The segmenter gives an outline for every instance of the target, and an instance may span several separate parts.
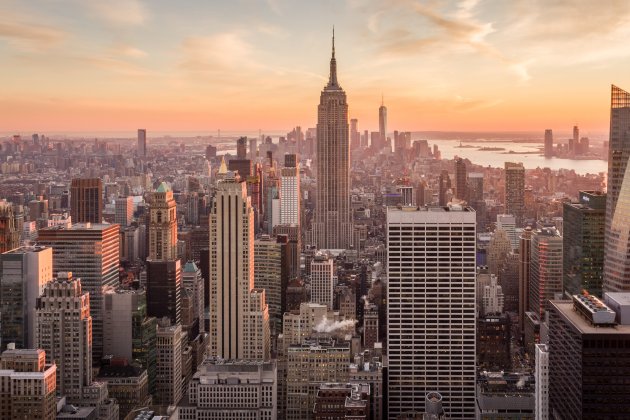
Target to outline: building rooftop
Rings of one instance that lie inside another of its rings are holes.
[[[65,225],[58,225],[44,228],[39,230],[40,232],[51,231],[74,231],[85,230],[96,231],[105,230],[119,225],[115,224],[105,223],[95,223],[87,222],[85,223],[76,223],[67,228]]]
[[[198,268],[194,261],[188,261],[183,268],[182,272],[194,273],[198,271]]]
[[[604,334],[630,334],[630,325],[621,325],[601,327],[595,326],[574,309],[574,305],[572,301],[556,300],[551,300],[550,303],[558,312],[565,319],[578,331],[583,334],[589,334],[593,335]]]
[[[4,255],[19,254],[31,253],[35,252],[39,252],[50,248],[51,247],[40,245],[29,245],[27,246],[22,246],[5,252]]]

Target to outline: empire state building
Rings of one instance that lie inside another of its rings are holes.
[[[318,248],[323,249],[348,249],[352,243],[352,228],[350,206],[349,176],[350,154],[348,115],[348,107],[346,94],[337,81],[334,41],[334,29],[333,32],[329,81],[321,93],[318,109],[317,138],[317,191],[315,215],[315,222],[313,226],[313,238]]]

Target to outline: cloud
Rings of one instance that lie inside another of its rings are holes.
[[[66,37],[67,33],[59,29],[49,26],[42,25],[34,23],[21,21],[14,16],[4,14],[0,19],[0,37],[13,43],[17,43],[31,47],[49,47],[58,43]]]
[[[108,23],[116,25],[129,25],[133,26],[143,24],[148,18],[148,13],[144,4],[139,0],[116,0],[100,1],[97,0],[93,1],[86,1],[81,3],[86,5],[94,16]]]
[[[127,44],[119,44],[112,46],[109,50],[109,52],[114,55],[126,57],[131,58],[143,58],[147,56],[147,52]]]
[[[252,45],[245,40],[242,34],[235,32],[224,32],[206,36],[189,37],[184,40],[181,47],[183,59],[179,66],[190,71],[216,72],[223,71],[249,65],[247,61],[253,50]]]

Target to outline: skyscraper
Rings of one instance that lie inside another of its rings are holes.
[[[442,394],[445,409],[451,419],[469,419],[475,416],[475,347],[476,343],[475,310],[476,262],[475,258],[476,218],[472,208],[451,206],[426,208],[388,208],[387,215],[388,261],[388,300],[389,418],[395,420],[402,412],[423,410],[427,392],[436,391]]]
[[[42,294],[45,286],[53,277],[52,248],[42,246],[29,246],[19,248],[0,254],[0,312],[2,316],[1,334],[0,342],[2,349],[6,349],[8,344],[12,342],[19,348],[35,348],[36,306],[37,298]]]
[[[121,229],[130,225],[133,220],[133,199],[130,195],[126,197],[120,197],[115,200],[115,222],[121,226]]]
[[[19,228],[16,223],[16,218],[14,212],[13,206],[9,203],[5,201],[0,201],[0,253],[8,251],[18,247],[21,233]]]
[[[38,244],[53,247],[53,272],[71,272],[75,276],[81,278],[82,289],[90,294],[90,313],[93,320],[92,328],[94,360],[100,361],[102,355],[103,325],[103,294],[108,290],[117,286],[119,282],[119,226],[115,224],[78,223],[69,227],[57,226],[39,230]]]
[[[630,224],[627,217],[630,213],[630,166],[627,162],[630,158],[630,93],[612,85],[610,131],[607,186],[606,221],[604,276],[603,291],[630,291],[630,255],[627,251],[630,247]]]
[[[173,325],[181,323],[182,289],[182,276],[180,260],[147,260],[147,312],[149,316],[159,319],[167,316]]]
[[[573,294],[581,293],[583,289],[598,296],[602,296],[602,287],[605,239],[605,218],[606,194],[595,191],[580,191],[578,203],[565,202],[563,206],[563,291]]]
[[[343,249],[350,247],[352,239],[352,228],[350,204],[350,179],[349,175],[350,161],[350,154],[348,118],[348,106],[345,93],[337,81],[336,63],[333,32],[332,57],[330,63],[330,70],[329,81],[321,93],[318,109],[317,138],[317,191],[313,239],[317,247],[321,249]]]
[[[176,203],[173,197],[173,192],[163,181],[154,192],[150,207],[149,234],[149,259],[156,261],[160,260],[164,261],[177,259],[177,220]]]
[[[356,149],[358,149],[360,145],[360,134],[358,130],[358,119],[355,118],[350,120],[350,134],[351,148]]]
[[[278,241],[268,235],[262,235],[259,239],[255,240],[254,245],[255,260],[254,281],[254,286],[259,289],[264,289],[272,330],[279,333],[282,320],[282,296],[286,288],[288,281],[288,268],[286,258],[287,244]]]
[[[544,141],[544,154],[545,158],[549,158],[553,157],[553,132],[550,128],[545,130]]]
[[[522,224],[525,211],[525,170],[522,163],[505,162],[505,213],[515,216],[516,220],[516,225],[520,227]]]
[[[451,188],[451,180],[447,170],[442,170],[439,177],[438,181],[439,183],[438,188],[439,186],[438,195],[438,204],[441,206],[446,206],[448,203],[447,191]]]
[[[455,161],[455,197],[462,201],[468,201],[467,174],[467,169],[465,161],[461,158],[457,158]]]
[[[71,217],[73,223],[102,223],[103,195],[102,182],[100,178],[79,178],[77,179],[72,179],[71,188]]]
[[[247,159],[247,137],[240,137],[237,141],[237,159],[242,160]]]
[[[516,230],[516,220],[514,216],[507,214],[498,214],[496,220],[496,229],[501,229],[506,232],[511,244],[512,250],[517,250],[519,246],[519,239]]]
[[[264,289],[254,289],[254,218],[253,209],[244,183],[239,183],[233,172],[227,172],[223,181],[218,183],[216,194],[211,207],[210,220],[210,283],[209,292],[210,312],[210,355],[228,359],[241,359],[264,360],[269,359],[270,345],[269,316]]]
[[[333,260],[323,253],[315,254],[315,256],[311,264],[311,302],[327,306],[329,310],[333,310],[333,288],[334,264]]]
[[[539,320],[543,320],[543,315],[547,309],[548,305],[548,300],[554,299],[556,293],[562,293],[563,246],[563,240],[556,228],[552,227],[547,227],[534,231],[532,235],[531,244],[530,280],[529,289],[529,310],[536,314]]]
[[[300,184],[300,167],[296,154],[287,154],[285,157],[285,162],[284,166],[281,170],[281,184],[280,201],[281,205],[280,214],[280,224],[300,225],[301,210],[300,201],[301,201]]]
[[[145,158],[147,154],[146,139],[146,129],[138,129],[137,134],[137,153],[138,157],[143,158]]]
[[[520,333],[523,334],[524,330],[525,314],[529,309],[529,289],[530,275],[531,253],[531,236],[532,232],[531,227],[526,227],[520,237],[519,242],[519,325]]]
[[[381,107],[380,105],[379,110],[379,126],[380,144],[385,147],[387,140],[387,109],[384,105],[384,101],[382,97]]]
[[[90,314],[90,294],[81,288],[81,281],[70,273],[64,273],[60,272],[55,280],[47,284],[37,303],[37,348],[43,349],[46,353],[46,359],[49,363],[56,362],[57,366],[57,394],[67,396],[69,403],[78,403],[83,399],[83,387],[91,385],[92,381],[92,318]]]

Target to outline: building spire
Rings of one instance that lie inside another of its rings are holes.
[[[382,100],[381,105],[383,108],[384,104],[384,95],[382,92]]]
[[[327,87],[330,88],[338,88],[339,86],[337,81],[336,66],[335,52],[334,37],[334,27],[333,25],[332,46],[332,55],[330,63],[330,69],[329,82]]]

